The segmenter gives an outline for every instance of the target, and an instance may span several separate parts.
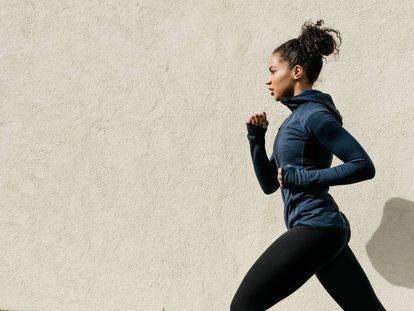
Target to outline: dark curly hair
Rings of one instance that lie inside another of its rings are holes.
[[[274,50],[272,54],[279,53],[282,60],[287,61],[290,70],[297,64],[301,65],[305,70],[309,83],[312,83],[316,81],[322,68],[322,61],[323,55],[328,56],[336,50],[335,56],[339,51],[337,47],[343,42],[339,31],[332,28],[319,27],[325,22],[321,19],[314,24],[308,21],[303,24],[301,33],[298,38],[292,39],[287,41]],[[329,32],[334,32],[339,39],[339,45],[338,45],[334,38]]]

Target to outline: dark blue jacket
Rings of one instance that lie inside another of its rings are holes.
[[[271,194],[280,187],[277,178],[278,168],[282,166],[282,185],[281,192],[284,205],[284,217],[286,228],[309,226],[316,227],[332,227],[348,229],[350,225],[345,215],[340,211],[334,199],[328,192],[330,186],[349,184],[371,179],[375,176],[375,168],[368,154],[353,136],[343,127],[342,116],[336,108],[330,95],[315,89],[306,89],[298,95],[290,97],[284,97],[279,101],[291,110],[291,114],[284,120],[279,128],[274,141],[272,156],[268,159],[265,148],[265,128],[246,123],[248,132],[247,136],[250,144],[250,151],[256,176],[264,193]],[[330,168],[334,154],[344,163]]]

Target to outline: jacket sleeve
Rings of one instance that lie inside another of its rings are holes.
[[[354,183],[370,179],[375,176],[375,168],[372,161],[366,152],[356,139],[345,129],[341,125],[331,113],[324,111],[318,111],[310,116],[305,122],[304,127],[311,140],[317,141],[330,152],[339,158],[343,163],[334,167],[312,170],[307,170],[298,166],[287,165],[282,168],[282,182],[283,188],[294,188],[301,190]]]
[[[265,132],[268,130],[261,126],[257,126],[249,123],[249,124],[246,123],[248,132],[247,137],[249,141],[250,147],[250,152],[252,160],[255,173],[259,183],[262,189],[265,194],[270,194],[274,192],[279,188],[279,184],[277,178],[277,169],[276,162],[272,154],[270,160],[268,159],[265,147]]]

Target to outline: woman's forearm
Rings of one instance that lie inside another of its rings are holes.
[[[295,166],[287,166],[283,167],[282,175],[283,177],[283,185],[287,188],[293,188],[299,190],[313,189],[322,187],[323,188],[331,186],[349,184],[371,179],[375,176],[375,168],[371,161],[364,160],[357,160],[341,164],[334,167],[314,170],[307,170],[303,168]]]
[[[248,132],[247,136],[249,141],[251,158],[253,163],[254,170],[258,181],[262,189],[265,194],[270,194],[274,192],[279,188],[279,184],[277,180],[277,168],[275,160],[272,156],[270,160],[269,159],[266,152],[265,145],[265,135],[266,129],[260,126],[256,126],[252,124],[247,124],[247,128]]]

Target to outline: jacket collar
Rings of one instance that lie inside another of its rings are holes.
[[[292,112],[300,106],[301,104],[309,102],[318,102],[323,104],[327,106],[327,107],[334,115],[342,126],[342,117],[340,113],[335,106],[331,96],[328,94],[315,89],[304,89],[301,93],[295,96],[282,97],[280,101],[283,105],[287,106]]]
[[[305,102],[309,101],[309,95],[314,94],[315,94],[320,91],[313,89],[304,89],[301,93],[295,96],[286,96],[281,98],[280,102],[286,106],[292,111],[299,107],[299,105]]]

